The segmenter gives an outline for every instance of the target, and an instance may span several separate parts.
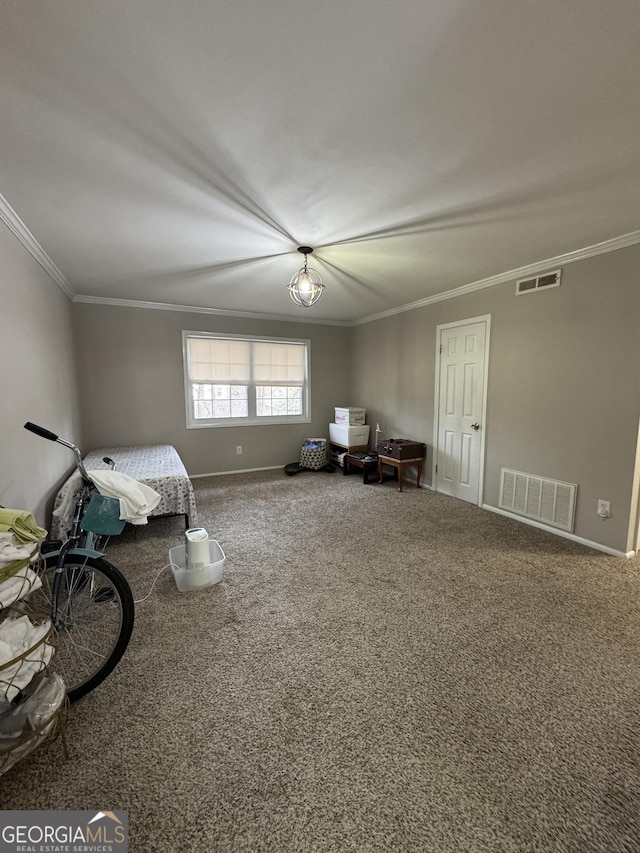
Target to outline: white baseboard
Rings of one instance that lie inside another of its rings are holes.
[[[202,478],[221,476],[232,474],[248,473],[280,469],[284,469],[285,465],[279,465],[275,466],[271,466],[258,468],[242,469],[207,473],[194,475],[190,474],[188,475],[190,480]]]
[[[634,551],[624,552],[614,549],[597,542],[591,541],[554,527],[521,516],[487,504],[482,504],[481,508],[553,534],[558,536],[583,545],[610,555],[628,559],[636,555]]]

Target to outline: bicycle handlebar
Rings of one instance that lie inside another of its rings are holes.
[[[45,428],[30,422],[24,423],[24,428],[38,435],[43,438],[53,441],[58,441],[58,436]]]
[[[59,443],[73,451],[76,458],[76,465],[83,479],[90,484],[94,482],[88,474],[84,466],[79,448],[45,428],[30,422],[24,423],[24,428],[43,438]]]

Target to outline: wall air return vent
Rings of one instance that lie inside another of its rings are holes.
[[[570,532],[573,532],[577,485],[540,477],[508,469],[501,468],[499,507],[509,511]]]
[[[516,286],[516,295],[520,295],[560,286],[561,270],[557,270],[546,274],[517,281]]]

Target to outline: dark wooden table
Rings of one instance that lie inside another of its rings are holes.
[[[343,458],[343,475],[348,475],[354,470],[361,470],[363,473],[363,484],[369,484],[369,474],[373,472],[376,476],[374,482],[378,482],[378,461],[377,457],[362,458],[356,455],[347,453]]]
[[[423,467],[423,458],[402,459],[398,459],[388,456],[379,455],[378,459],[379,471],[379,482],[382,482],[382,475],[383,465],[389,465],[394,467],[399,473],[399,491],[403,492],[403,474],[405,468],[415,466],[417,470],[416,487],[420,489],[420,484]]]

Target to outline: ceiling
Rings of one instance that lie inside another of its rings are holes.
[[[3,0],[0,10],[0,193],[78,295],[181,305],[318,320],[355,321],[636,231],[640,226],[640,9],[637,0],[535,0],[322,0],[59,0]],[[308,263],[322,274],[327,291],[312,309],[298,308],[285,288],[303,259],[295,250],[302,243],[316,248]]]

